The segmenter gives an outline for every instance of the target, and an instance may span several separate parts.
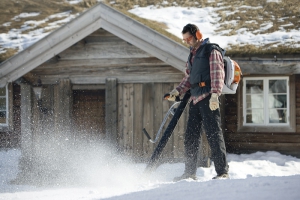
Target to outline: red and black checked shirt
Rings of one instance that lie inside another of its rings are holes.
[[[210,93],[216,93],[219,95],[221,94],[224,83],[224,77],[225,77],[223,60],[222,56],[220,52],[214,49],[211,53],[210,58],[209,56],[210,71],[211,85],[211,89]],[[186,69],[185,76],[181,82],[176,88],[179,91],[180,95],[183,94],[191,88],[190,79],[190,70],[188,69],[188,65],[186,62]],[[195,104],[202,100],[208,96],[209,96],[209,93],[205,93],[199,96],[191,96],[191,100],[193,101],[193,104]],[[191,60],[191,64],[193,62],[197,49],[195,49],[190,51],[193,55]],[[195,67],[200,67],[198,66],[192,66]]]

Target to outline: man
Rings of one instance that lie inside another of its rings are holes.
[[[228,173],[228,166],[226,158],[226,149],[221,126],[221,122],[219,104],[218,98],[222,90],[224,82],[224,67],[222,53],[221,55],[222,49],[216,44],[211,44],[208,38],[204,40],[202,38],[202,34],[196,25],[188,24],[183,28],[182,33],[183,41],[187,43],[190,47],[190,54],[186,66],[186,71],[185,76],[180,84],[170,92],[170,96],[168,100],[175,101],[176,96],[180,96],[190,89],[191,93],[191,100],[189,112],[189,117],[184,141],[186,161],[185,162],[185,170],[182,176],[174,178],[174,181],[191,178],[196,180],[197,162],[197,158],[201,133],[201,127],[203,127],[207,136],[208,141],[211,148],[211,157],[214,163],[217,174],[213,179],[218,179],[229,178]]]

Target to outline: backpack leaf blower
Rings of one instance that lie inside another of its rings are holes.
[[[147,164],[145,171],[146,173],[150,173],[154,171],[158,166],[159,162],[159,160],[161,157],[162,152],[165,147],[175,128],[191,96],[190,91],[187,91],[182,99],[176,98],[176,101],[171,107],[167,113],[164,119],[156,136],[155,140],[152,140],[150,136],[145,129],[144,127],[143,132],[151,143],[156,143],[159,138],[159,136],[164,125],[167,120],[167,119],[170,114],[174,114],[170,122],[160,140],[151,157],[148,163]],[[177,108],[175,110],[174,106],[176,105],[179,104]],[[165,94],[165,99],[167,98]]]

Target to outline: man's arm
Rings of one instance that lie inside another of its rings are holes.
[[[219,51],[214,49],[211,53],[209,60],[210,64],[210,69],[211,87],[211,93],[217,93],[219,97],[219,95],[223,92],[222,91],[224,84],[225,73],[224,72],[224,67],[223,58],[220,52]]]
[[[180,84],[176,87],[176,89],[179,93],[181,95],[183,94],[190,89],[191,86],[190,81],[190,73],[188,68],[188,64],[186,62],[186,67],[185,76],[182,80]]]

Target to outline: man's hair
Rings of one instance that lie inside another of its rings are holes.
[[[192,35],[197,39],[196,34],[197,30],[199,30],[197,26],[193,24],[188,24],[184,26],[182,32],[182,34],[184,34],[188,32]]]
[[[188,24],[184,26],[181,33],[184,34],[188,32],[197,40],[201,40],[202,38],[202,34],[199,29],[195,24]]]

